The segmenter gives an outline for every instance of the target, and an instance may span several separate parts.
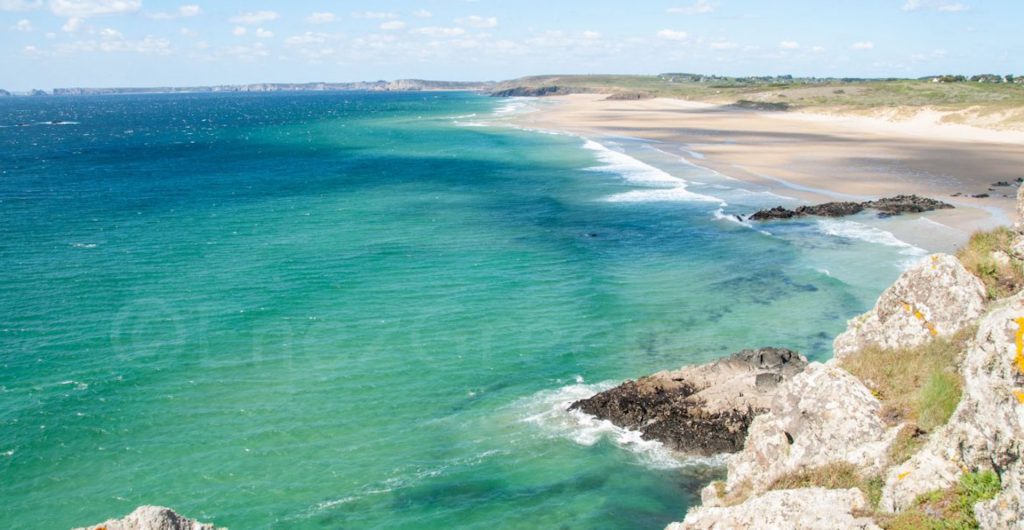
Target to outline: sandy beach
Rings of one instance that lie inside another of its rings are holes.
[[[602,95],[552,96],[536,102],[540,110],[516,117],[518,124],[529,128],[564,131],[591,137],[625,136],[664,142],[689,161],[755,185],[762,189],[812,202],[859,200],[912,192],[953,203],[957,209],[928,213],[929,218],[952,229],[952,243],[962,242],[971,232],[1015,221],[1015,178],[1024,177],[1024,132],[1000,131],[967,125],[937,123],[942,116],[923,112],[912,120],[894,121],[871,117],[761,111],[671,99],[609,101]],[[924,234],[896,234],[920,241]],[[1009,181],[1013,187],[992,186],[999,181]],[[969,197],[988,193],[988,198]]]

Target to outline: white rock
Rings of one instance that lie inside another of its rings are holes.
[[[862,492],[858,489],[836,490],[817,488],[771,491],[732,507],[701,507],[690,510],[683,522],[670,524],[665,530],[755,529],[760,530],[822,530],[855,529],[874,530],[879,528],[870,517],[857,517],[853,513],[868,510],[868,505]]]
[[[763,490],[779,477],[792,472],[842,462],[852,463],[867,474],[880,472],[886,463],[887,451],[897,432],[895,428],[887,429],[879,415],[881,404],[857,378],[836,366],[811,363],[803,372],[784,384],[770,412],[757,417],[751,425],[743,451],[730,458],[728,468],[727,493],[749,485],[755,493]]]
[[[882,509],[903,510],[918,495],[954,484],[963,471],[995,470],[1001,478],[1002,492],[990,502],[978,504],[975,511],[981,527],[991,529],[1024,528],[1024,463],[1021,458],[1024,453],[1024,294],[1018,294],[997,304],[981,319],[978,332],[969,347],[961,368],[964,381],[964,394],[949,422],[935,433],[921,452],[889,474],[883,492]]]
[[[964,268],[954,256],[934,253],[903,273],[894,284],[885,290],[872,310],[849,321],[847,330],[836,338],[833,345],[835,358],[841,359],[870,345],[886,348],[897,348],[917,346],[936,336],[949,336],[971,323],[983,312],[987,293],[981,281]]]
[[[119,520],[112,519],[98,524],[76,529],[74,530],[95,530],[101,528],[107,530],[218,530],[213,524],[203,523],[181,516],[169,508],[157,506],[140,506],[130,514]]]

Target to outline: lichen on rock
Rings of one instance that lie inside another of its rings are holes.
[[[870,346],[893,349],[917,346],[936,336],[950,336],[971,323],[984,311],[986,299],[985,287],[979,279],[966,270],[956,257],[945,254],[934,254],[925,258],[902,274],[895,283],[883,292],[872,310],[849,321],[848,328],[833,341],[834,357],[841,359]]]
[[[799,489],[771,491],[740,504],[727,507],[703,507],[691,509],[683,522],[670,524],[665,530],[759,529],[816,530],[851,529],[874,530],[879,528],[870,517],[859,515],[869,510],[868,502],[859,489],[845,489],[803,488]]]

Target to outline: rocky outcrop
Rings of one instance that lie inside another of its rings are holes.
[[[683,522],[670,524],[665,530],[716,530],[720,529],[809,530],[860,529],[869,530],[880,529],[871,518],[858,515],[869,509],[868,503],[860,489],[848,489],[844,490],[815,488],[771,491],[740,504],[729,507],[701,507],[690,510]]]
[[[882,405],[855,376],[831,364],[812,363],[802,372],[781,387],[768,413],[758,416],[751,425],[746,443],[742,451],[730,458],[725,491],[731,493],[740,490],[749,490],[755,493],[763,491],[780,477],[798,471],[844,462],[854,465],[866,475],[881,471],[886,462],[887,450],[896,433],[896,429],[887,429],[879,414]]]
[[[548,86],[540,86],[536,87],[522,86],[496,90],[491,92],[490,95],[496,97],[538,97],[564,95],[583,93],[592,93],[590,89],[579,87],[552,85]]]
[[[981,319],[978,331],[966,354],[961,370],[964,380],[963,397],[948,423],[931,438],[926,446],[910,460],[889,472],[883,492],[882,507],[889,510],[900,510],[908,506],[918,495],[953,484],[961,472],[993,470],[1000,476],[1002,490],[1000,495],[988,502],[979,503],[974,509],[981,528],[1024,528],[1024,459],[1024,312],[1024,293],[1020,293],[997,305]]]
[[[582,411],[624,427],[640,431],[645,439],[659,440],[675,450],[704,455],[739,451],[743,446],[749,425],[755,416],[769,410],[782,382],[792,378],[806,367],[807,361],[797,353],[785,349],[764,348],[756,350],[744,350],[724,359],[708,364],[661,372],[635,381],[630,381],[587,399],[573,403],[569,409]]]
[[[203,523],[181,516],[169,508],[156,506],[141,506],[128,515],[121,519],[112,519],[98,524],[73,530],[215,530],[219,529],[212,524]]]
[[[975,321],[985,308],[986,292],[981,281],[964,268],[955,257],[944,254],[933,254],[906,271],[888,288],[883,292],[872,310],[849,321],[847,329],[833,341],[834,357],[841,359],[869,346],[891,349],[917,346],[936,336],[949,336]]]
[[[756,221],[764,221],[786,219],[807,216],[840,217],[856,214],[867,209],[873,209],[879,211],[880,215],[888,216],[906,213],[917,213],[939,209],[955,208],[951,205],[937,200],[915,195],[899,195],[894,197],[862,202],[850,202],[844,201],[802,206],[792,210],[779,206],[754,213],[749,218]]]

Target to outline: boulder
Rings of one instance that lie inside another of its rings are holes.
[[[659,440],[672,449],[689,453],[704,455],[739,451],[743,446],[748,427],[755,416],[769,410],[781,383],[791,378],[805,367],[808,361],[796,352],[775,348],[764,348],[755,350],[744,350],[724,359],[707,364],[662,372],[623,384],[571,405],[569,410],[578,410],[607,420],[619,426],[639,431],[645,439]]]
[[[213,524],[203,523],[181,516],[169,508],[157,506],[141,506],[128,515],[121,519],[112,519],[95,525],[79,528],[74,530],[206,530],[218,530]]]
[[[791,473],[845,461],[855,466],[865,475],[880,472],[886,463],[887,450],[896,434],[896,428],[887,429],[880,416],[881,404],[857,378],[832,364],[811,363],[802,372],[780,387],[769,412],[756,417],[752,423],[743,450],[730,458],[725,492],[732,493],[749,489],[754,493],[764,491],[778,478]]]
[[[804,488],[800,489],[771,491],[731,507],[699,507],[690,510],[683,522],[670,524],[665,530],[759,529],[764,530],[825,530],[848,529],[880,530],[870,517],[858,515],[870,509],[862,491],[855,489],[840,490],[817,488]]]
[[[917,346],[937,336],[947,337],[975,321],[984,309],[986,298],[985,288],[981,281],[964,268],[955,257],[944,254],[934,254],[925,258],[900,276],[895,283],[884,291],[872,310],[849,321],[847,329],[833,341],[834,357],[841,359],[869,346],[891,349]]]

